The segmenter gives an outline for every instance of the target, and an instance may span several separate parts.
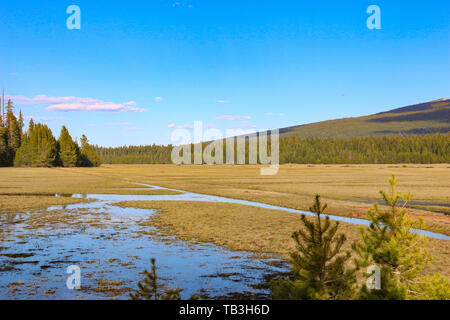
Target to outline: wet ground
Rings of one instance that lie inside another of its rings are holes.
[[[103,195],[86,195],[90,202],[62,207],[57,206],[21,215],[0,215],[2,230],[0,246],[0,299],[128,299],[129,292],[136,289],[138,281],[142,280],[142,272],[146,269],[150,269],[150,258],[156,258],[158,269],[158,275],[168,288],[183,288],[182,297],[187,298],[196,293],[204,298],[267,298],[269,293],[264,283],[274,274],[286,272],[289,266],[274,257],[256,258],[246,252],[232,252],[211,244],[188,243],[172,237],[162,236],[156,230],[145,223],[154,211],[131,208],[122,208],[111,205],[115,202],[134,200],[170,200],[175,196]],[[81,271],[81,290],[70,290],[65,283],[70,275],[66,273],[68,266],[77,265]]]
[[[288,265],[276,257],[270,256],[258,257],[246,252],[233,252],[211,244],[187,242],[161,235],[158,231],[145,223],[155,211],[143,209],[115,207],[113,203],[125,201],[172,200],[230,202],[292,212],[310,214],[306,212],[253,202],[191,193],[182,191],[177,195],[63,195],[87,198],[90,202],[65,206],[57,206],[24,214],[0,214],[1,235],[0,250],[0,299],[128,299],[130,292],[136,289],[138,281],[142,280],[142,272],[150,267],[150,258],[156,258],[159,276],[168,288],[183,288],[182,298],[187,298],[194,294],[207,298],[269,298],[267,283],[272,277],[288,272]],[[66,284],[69,275],[66,271],[73,264],[81,269],[81,290],[69,290]],[[333,216],[329,217],[334,220],[367,225],[367,220]],[[449,240],[449,236],[425,231],[417,231],[432,237]],[[142,185],[143,188],[162,189],[155,186]]]

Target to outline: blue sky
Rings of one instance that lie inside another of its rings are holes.
[[[450,80],[450,5],[448,1],[272,1],[197,0],[110,1],[2,1],[0,9],[0,84],[25,115],[48,124],[57,136],[62,124],[66,125],[75,138],[85,133],[92,143],[106,146],[170,143],[170,134],[176,127],[187,128],[199,120],[210,127],[269,129],[343,117],[364,115],[449,96]],[[69,30],[66,26],[66,8],[73,3],[81,8],[81,30]],[[381,10],[381,30],[369,30],[366,26],[367,6],[377,4]]]

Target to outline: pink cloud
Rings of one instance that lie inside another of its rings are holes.
[[[7,96],[7,98],[13,100],[13,102],[19,105],[49,105],[46,109],[49,111],[60,111],[85,112],[90,111],[113,112],[139,112],[146,111],[142,108],[135,107],[136,102],[132,101],[129,101],[122,104],[118,103],[106,102],[98,99],[90,98],[83,98],[70,96],[64,97],[52,97],[45,95],[39,95],[32,98],[24,96]]]
[[[52,97],[45,95],[39,95],[31,98],[24,96],[7,96],[7,98],[18,104],[27,105],[61,104],[66,103],[77,103],[90,104],[103,102],[101,100],[90,98],[82,98],[70,96],[64,97]]]
[[[52,105],[47,107],[46,110],[51,111],[55,111],[70,112],[68,111],[77,112],[87,112],[91,111],[106,112],[141,112],[146,110],[140,108],[126,106],[122,104],[104,103],[89,104],[75,103],[70,103],[68,104],[58,104]]]
[[[155,97],[155,101],[157,102],[161,102],[164,101],[164,98],[160,97]]]

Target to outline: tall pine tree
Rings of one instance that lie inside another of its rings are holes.
[[[8,143],[9,165],[13,165],[15,154],[21,144],[22,132],[22,128],[19,122],[14,114],[14,107],[12,101],[8,99],[7,108],[6,121],[6,125],[8,136]]]
[[[10,165],[10,157],[8,143],[8,133],[6,128],[0,126],[0,167],[5,167]]]
[[[321,216],[327,206],[321,204],[320,198],[317,194],[314,205],[309,209],[316,214],[315,220],[311,221],[303,214],[301,220],[303,227],[292,235],[297,245],[297,252],[292,253],[291,257],[293,265],[294,280],[286,279],[282,279],[272,284],[272,294],[275,299],[292,300],[309,299],[307,300],[338,299],[347,299],[351,297],[353,293],[356,280],[355,274],[355,270],[347,267],[346,265],[351,256],[350,252],[341,253],[342,247],[346,240],[346,236],[342,234],[338,235],[339,222],[331,223],[329,217],[322,219]]]
[[[382,210],[376,203],[373,209],[368,211],[367,216],[371,223],[370,228],[360,227],[361,241],[353,246],[357,256],[355,261],[360,268],[365,268],[371,265],[379,266],[381,273],[381,288],[370,290],[363,284],[360,295],[362,299],[391,299],[396,300],[416,298],[424,295],[425,291],[434,291],[422,274],[423,266],[431,261],[431,256],[426,246],[426,238],[417,234],[413,229],[421,229],[423,224],[421,220],[411,220],[406,211],[407,202],[412,198],[411,194],[403,194],[396,191],[397,180],[394,175],[389,181],[391,189],[389,194],[383,191],[380,192],[389,210]],[[398,205],[402,199],[404,203]]]
[[[58,140],[59,156],[60,164],[65,167],[75,167],[79,161],[79,149],[77,144],[73,141],[71,136],[70,136],[69,132],[65,126],[63,126]]]
[[[79,165],[83,167],[96,167],[101,165],[101,163],[100,159],[96,153],[95,154],[94,148],[90,145],[86,136],[84,135],[83,134],[80,140],[81,144],[80,155],[81,153],[80,161]]]

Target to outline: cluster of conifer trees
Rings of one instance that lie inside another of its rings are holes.
[[[446,163],[450,161],[450,150],[449,146],[450,138],[449,134],[436,134],[432,135],[425,135],[365,137],[341,138],[315,138],[315,137],[303,139],[296,137],[285,138],[280,140],[280,163],[321,164],[372,164],[383,163],[387,164],[396,163]]]
[[[155,145],[139,146],[126,146],[113,148],[109,147],[104,147],[94,146],[94,150],[99,156],[103,163],[114,164],[171,164],[171,157],[172,145],[165,146],[153,144]]]
[[[21,111],[18,119],[14,114],[14,107],[10,99],[6,109],[7,111],[5,116],[1,117],[0,130],[0,166],[12,166],[49,167],[58,166],[69,167],[82,166],[86,167],[93,166],[99,166],[101,162],[93,147],[88,143],[88,140],[84,134],[80,139],[81,147],[73,140],[65,126],[63,126],[58,141],[53,135],[51,130],[44,124],[35,124],[31,118],[27,131],[23,132],[24,123]]]
[[[390,136],[368,137],[338,138],[306,138],[292,137],[280,139],[280,163],[315,164],[372,164],[383,163],[387,164],[398,163],[446,163],[450,162],[449,134],[435,134],[431,135]],[[110,148],[95,146],[95,151],[104,163],[115,164],[171,164],[171,152],[173,146],[152,145],[150,146],[129,146]],[[246,158],[248,161],[248,144],[246,150]]]

